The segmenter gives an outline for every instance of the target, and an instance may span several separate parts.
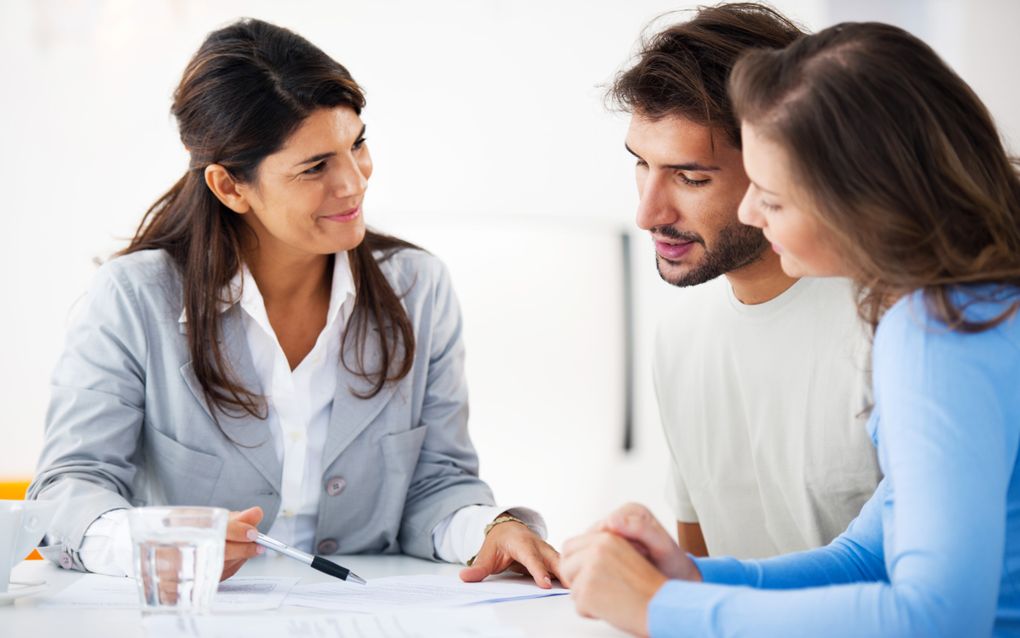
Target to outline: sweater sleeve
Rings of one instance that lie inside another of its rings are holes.
[[[924,326],[911,313],[911,305],[903,302],[885,316],[874,346],[876,404],[881,416],[879,448],[887,478],[846,533],[825,548],[764,561],[711,560],[698,562],[707,580],[722,584],[699,584],[671,581],[659,590],[648,609],[649,626],[653,636],[931,636],[990,635],[994,623],[1005,542],[1006,496],[1016,450],[1015,436],[1008,434],[1002,407],[1002,388],[980,340],[994,338],[987,333],[963,335]]]

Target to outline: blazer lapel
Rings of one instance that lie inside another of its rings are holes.
[[[184,381],[209,418],[219,422],[221,429],[240,452],[266,479],[279,494],[281,489],[282,477],[282,467],[278,460],[267,420],[260,420],[238,409],[229,409],[230,415],[217,409],[215,420],[207,403],[190,360],[180,368]],[[222,342],[223,354],[232,375],[244,388],[257,394],[263,394],[263,389],[255,372],[251,353],[247,343],[239,306],[235,305],[222,313]],[[182,331],[186,328],[182,322]]]
[[[374,419],[391,399],[399,383],[386,383],[377,395],[366,400],[355,395],[366,395],[371,391],[372,385],[369,381],[347,369],[343,362],[357,370],[357,345],[353,338],[345,344],[342,362],[338,362],[337,386],[333,401],[326,443],[323,451],[322,464],[323,469],[328,468],[335,460]],[[374,373],[379,369],[381,361],[381,350],[377,339],[379,334],[378,330],[373,328],[365,348],[365,369]]]

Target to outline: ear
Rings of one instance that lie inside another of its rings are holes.
[[[244,214],[251,211],[251,204],[243,193],[236,181],[224,167],[218,164],[210,164],[205,169],[204,174],[205,182],[212,193],[227,207],[238,214]]]

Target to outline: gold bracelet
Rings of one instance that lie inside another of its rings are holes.
[[[502,514],[484,527],[483,536],[487,536],[490,531],[496,526],[502,523],[513,522],[519,523],[527,527],[526,523],[518,518],[508,514]],[[472,566],[477,557],[477,553],[466,562],[468,567]]]
[[[516,522],[526,526],[526,524],[520,519],[508,514],[504,514],[499,516],[487,525],[484,529],[484,536],[487,536],[493,527],[502,523],[511,522]]]

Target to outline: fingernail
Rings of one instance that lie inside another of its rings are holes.
[[[552,583],[551,582],[551,578],[548,576],[547,575],[544,579],[545,584],[551,587]]]
[[[266,548],[260,545],[256,547],[256,554],[260,555],[264,554]]]
[[[258,533],[256,529],[251,529],[247,531],[246,536],[249,541],[254,541],[258,538]]]

